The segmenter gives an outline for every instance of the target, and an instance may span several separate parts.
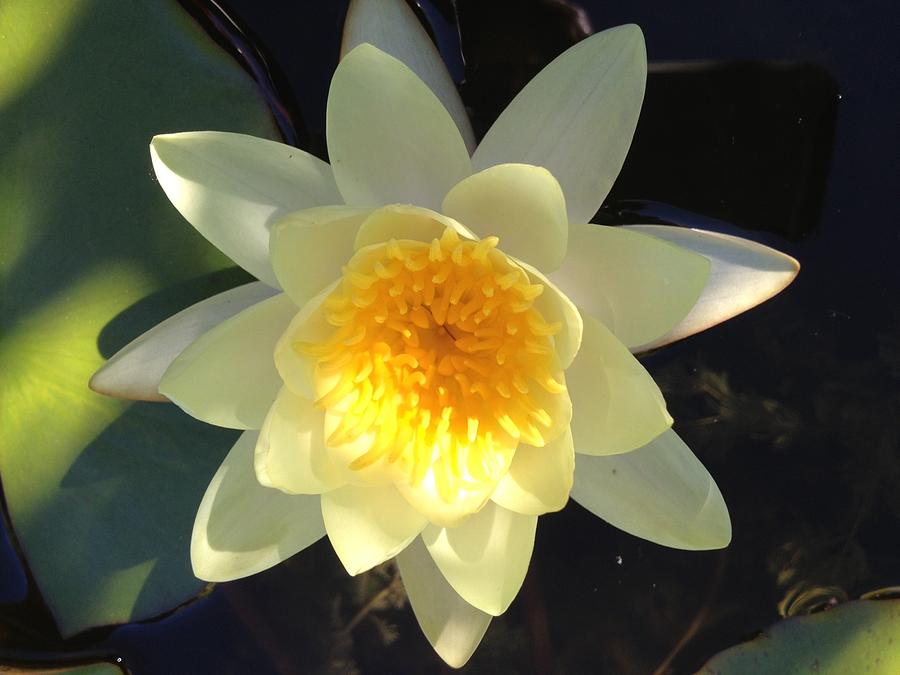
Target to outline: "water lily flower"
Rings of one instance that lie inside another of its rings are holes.
[[[211,482],[197,514],[191,545],[192,568],[202,580],[227,581],[265,570],[326,536],[349,574],[358,574],[395,557],[412,607],[431,645],[453,667],[466,663],[492,619],[506,610],[525,579],[539,515],[563,508],[570,496],[606,521],[656,543],[690,550],[727,546],[732,532],[724,500],[710,474],[673,431],[662,393],[631,352],[694,332],[754,305],[787,285],[797,268],[787,256],[736,238],[663,227],[604,227],[589,224],[622,166],[635,129],[645,86],[646,58],[642,33],[633,25],[607,30],[577,44],[548,65],[511,103],[475,149],[464,110],[435,50],[404,4],[355,2],[347,22],[345,52],[331,83],[326,116],[330,165],[303,151],[271,141],[216,131],[155,136],[150,149],[158,182],[183,216],[216,246],[259,280],[196,304],[144,335],[116,355],[91,382],[97,390],[137,398],[165,398],[207,423],[244,430]]]

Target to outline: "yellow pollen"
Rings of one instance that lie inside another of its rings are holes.
[[[547,322],[533,304],[545,289],[497,249],[499,238],[465,241],[450,227],[431,242],[395,240],[360,250],[344,268],[342,280],[322,306],[333,333],[321,343],[294,342],[293,349],[316,362],[318,405],[337,414],[340,421],[326,441],[331,448],[365,438],[368,445],[350,464],[350,469],[362,469],[381,461],[401,467],[413,487],[432,471],[436,493],[450,503],[461,491],[497,479],[518,441],[543,446],[545,430],[553,427],[552,408],[548,410],[548,398],[565,392],[555,360],[554,337],[562,326]]]

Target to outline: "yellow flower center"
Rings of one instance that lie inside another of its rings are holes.
[[[518,441],[543,447],[545,431],[552,426],[551,414],[542,402],[566,389],[553,375],[559,371],[552,336],[561,329],[559,323],[548,324],[533,305],[544,286],[532,283],[525,271],[496,249],[499,239],[493,236],[477,241],[463,240],[449,227],[430,243],[407,240],[393,240],[359,250],[343,270],[343,278],[325,302],[326,319],[336,329],[328,340],[318,344],[295,343],[296,350],[317,360],[316,379],[320,406],[339,415],[340,421],[325,441],[331,448],[365,439],[371,442],[349,467],[359,470],[381,460],[401,468],[413,486],[433,467],[437,491],[448,502],[460,488],[498,479]]]

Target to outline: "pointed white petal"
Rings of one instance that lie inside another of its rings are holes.
[[[351,0],[345,19],[341,49],[341,58],[361,43],[369,43],[403,62],[430,88],[453,118],[471,154],[475,147],[475,139],[467,113],[455,84],[451,78],[434,43],[404,0]]]
[[[636,25],[624,25],[604,31],[577,43],[544,68],[513,100],[492,126],[473,154],[473,166],[477,171],[501,163],[517,162],[546,167],[559,182],[565,195],[570,222],[586,222],[593,217],[609,191],[623,164],[635,130],[643,98],[646,75],[646,53],[642,33]]]
[[[191,560],[195,576],[206,581],[227,581],[248,576],[269,568],[311,545],[326,534],[317,496],[287,494],[258,484],[253,467],[253,455],[258,432],[244,432],[227,456],[212,480],[201,502],[194,525],[191,544]]]
[[[193,417],[215,425],[240,429],[259,429],[283,382],[274,365],[275,345],[298,309],[286,294],[282,293],[246,309],[220,324],[197,339],[174,360],[163,376],[159,391]]]
[[[562,509],[568,500],[573,481],[575,458],[572,432],[567,429],[564,433],[543,447],[533,447],[520,442],[508,472],[501,480],[491,498],[495,503],[517,513],[538,515]]]
[[[163,374],[172,362],[186,347],[203,334],[237,313],[277,293],[275,289],[260,282],[253,282],[221,293],[188,307],[147,331],[117,352],[92,377],[89,384],[91,388],[99,393],[125,399],[149,401],[166,401],[166,397],[159,393],[159,386]]]
[[[533,549],[537,516],[519,514],[508,510],[489,501],[483,509],[452,529],[429,525],[422,533],[422,538],[435,563],[448,582],[463,599],[484,612],[496,616],[506,611],[524,581]]]
[[[570,225],[568,253],[560,268],[549,276],[575,304],[598,319],[628,347],[644,344],[666,333],[687,315],[700,296],[709,274],[710,264],[705,257],[652,236],[621,227],[611,227],[589,224]]]
[[[282,287],[298,307],[302,307],[307,301],[341,276],[341,269],[353,254],[353,243],[360,225],[369,214],[369,210],[343,206],[326,206],[290,213],[273,225],[270,240],[270,252],[272,265],[276,276]]]
[[[160,184],[175,207],[201,234],[244,269],[273,287],[279,287],[269,261],[269,229],[276,220],[289,212],[311,207],[342,202],[330,166],[304,151],[276,142],[234,133],[203,131],[160,135],[153,137],[150,148],[154,169]]]
[[[504,252],[526,261],[545,272],[555,270],[565,257],[568,237],[568,222],[564,197],[559,184],[549,171],[541,167],[522,164],[502,164],[491,167],[466,178],[452,188],[443,201],[442,212],[464,224],[475,232],[479,237],[496,236],[500,238],[500,247]]]
[[[355,575],[365,571],[397,555],[421,532],[427,520],[412,508],[393,486],[377,487],[363,487],[348,485],[322,495],[321,506],[327,533],[336,553],[349,574]]]
[[[630,451],[645,445],[669,428],[673,421],[668,412],[661,392],[649,373],[617,338],[598,321],[587,313],[582,312],[584,330],[581,348],[566,376],[566,381],[573,406],[572,429],[576,452],[591,455],[612,455]]]
[[[633,225],[626,228],[655,236],[705,256],[711,263],[710,276],[698,300],[687,316],[666,334],[645,344],[634,347],[633,351],[640,352],[665,345],[706,329],[742,313],[771,298],[790,284],[799,272],[800,265],[794,258],[769,247],[741,237],[693,229],[661,225]]]
[[[409,203],[438,210],[444,196],[451,187],[471,173],[471,164],[465,144],[453,120],[429,88],[402,62],[370,45],[363,43],[347,54],[339,64],[332,80],[327,107],[327,143],[336,181],[345,200],[350,205],[371,206],[389,203]]]
[[[332,461],[324,441],[324,411],[317,409],[311,401],[293,394],[288,388],[283,387],[268,414],[261,430],[255,454],[255,469],[260,484],[294,494],[320,494],[337,488],[347,483],[347,472]]]
[[[470,658],[485,634],[492,616],[474,607],[461,598],[446,581],[420,539],[416,539],[397,556],[396,560],[409,601],[420,627],[431,645],[442,659],[453,668],[461,668]]]
[[[625,454],[603,457],[576,454],[575,479],[571,494],[572,498],[593,513],[613,525],[636,536],[670,547],[689,550],[706,550],[726,547],[731,539],[731,523],[724,500],[715,482],[706,469],[674,431],[668,430],[644,447]]]

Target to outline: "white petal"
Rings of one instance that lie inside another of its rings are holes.
[[[330,166],[304,151],[276,142],[234,133],[203,131],[160,135],[153,137],[150,148],[154,169],[160,184],[175,207],[201,234],[244,269],[273,287],[279,287],[269,261],[269,229],[276,220],[289,212],[311,207],[342,202]]]
[[[617,338],[597,320],[586,313],[582,313],[584,324],[583,341],[578,355],[566,375],[566,382],[573,405],[572,429],[576,452],[592,455],[611,455],[630,451],[645,445],[669,428],[673,421],[668,412],[661,392],[649,373]]]
[[[568,253],[560,268],[549,276],[578,307],[596,317],[628,347],[644,344],[666,333],[687,315],[700,296],[709,274],[710,262],[702,256],[658,238],[621,227],[610,227],[588,224],[570,226]]]
[[[500,248],[506,253],[526,261],[545,272],[556,269],[565,257],[568,233],[568,222],[564,197],[559,184],[549,171],[541,167],[522,164],[501,164],[469,176],[453,187],[443,200],[442,212],[463,223],[481,237],[496,236],[500,238]]]
[[[163,401],[168,400],[158,392],[163,374],[175,358],[189,345],[201,335],[237,313],[277,293],[273,288],[260,282],[253,282],[223,292],[193,305],[172,316],[135,339],[112,356],[103,367],[94,374],[89,384],[93,390],[106,395],[127,399],[150,401]]]
[[[461,237],[472,240],[478,239],[468,228],[455,220],[432,210],[411,205],[393,204],[376,210],[359,226],[354,245],[356,250],[372,245],[386,242],[392,239],[430,242],[434,239],[439,239],[447,227],[453,230]]]
[[[311,401],[296,395],[283,386],[268,414],[261,430],[255,454],[255,467],[257,478],[261,484],[295,494],[318,494],[338,488],[347,483],[346,471],[331,460],[323,438],[324,422],[324,411],[317,409]]]
[[[365,571],[397,555],[421,532],[427,521],[409,505],[393,486],[377,487],[361,487],[349,485],[322,495],[321,502],[323,516],[327,533],[336,553],[349,574],[355,575]]]
[[[771,298],[790,284],[799,272],[800,266],[794,258],[769,247],[750,240],[730,235],[685,228],[661,225],[633,225],[626,228],[655,236],[705,256],[711,263],[710,276],[697,302],[685,318],[666,334],[646,344],[635,347],[632,351],[644,351],[665,345],[706,329],[742,313]]]
[[[463,599],[484,612],[496,616],[503,613],[517,594],[525,577],[533,549],[537,516],[514,513],[489,501],[483,509],[454,528],[441,528],[431,524],[423,531],[422,538],[435,563],[448,582]]]
[[[460,597],[447,582],[441,574],[421,540],[417,538],[397,556],[397,563],[409,601],[421,629],[436,652],[451,667],[460,668],[467,662],[481,641],[493,616],[475,608]]]
[[[282,287],[298,307],[302,306],[312,297],[341,276],[341,268],[353,255],[353,243],[360,225],[369,214],[369,210],[343,206],[326,206],[291,213],[278,221],[272,228],[270,243],[271,262],[276,276]]]
[[[643,97],[646,77],[646,53],[642,33],[636,25],[624,25],[601,32],[574,45],[548,65],[517,95],[495,122],[477,148],[472,158],[474,170],[480,170],[496,164],[518,162],[546,167],[560,183],[565,195],[570,222],[586,222],[593,217],[609,191],[623,164],[635,130]]]
[[[269,568],[311,545],[326,534],[317,496],[289,495],[258,484],[253,468],[253,455],[258,432],[244,432],[231,450],[214,476],[201,502],[194,525],[191,544],[191,560],[195,576],[206,581],[227,581],[248,576]]]
[[[603,457],[576,455],[575,481],[570,496],[591,512],[615,526],[636,536],[667,546],[689,550],[717,549],[727,546],[731,539],[731,525],[726,505],[717,485],[706,469],[674,431],[669,430],[644,447],[625,454]]]
[[[329,153],[338,187],[349,205],[371,206],[389,203],[409,203],[438,210],[443,197],[452,186],[471,173],[471,164],[465,144],[453,120],[429,88],[402,62],[370,45],[364,43],[348,53],[339,64],[332,80],[327,107],[327,138]]]
[[[524,514],[538,515],[562,509],[567,502],[573,481],[575,460],[572,432],[568,430],[543,447],[533,447],[520,442],[508,472],[501,480],[492,496],[493,501],[506,509]]]
[[[475,149],[475,139],[467,113],[458,91],[436,47],[414,13],[403,0],[351,0],[344,23],[341,58],[361,43],[369,43],[403,62],[430,88],[453,118],[470,152]]]
[[[242,311],[201,336],[179,355],[165,372],[160,385],[160,392],[192,416],[215,425],[240,429],[259,429],[282,384],[274,363],[275,344],[298,309],[286,294],[279,294]]]

